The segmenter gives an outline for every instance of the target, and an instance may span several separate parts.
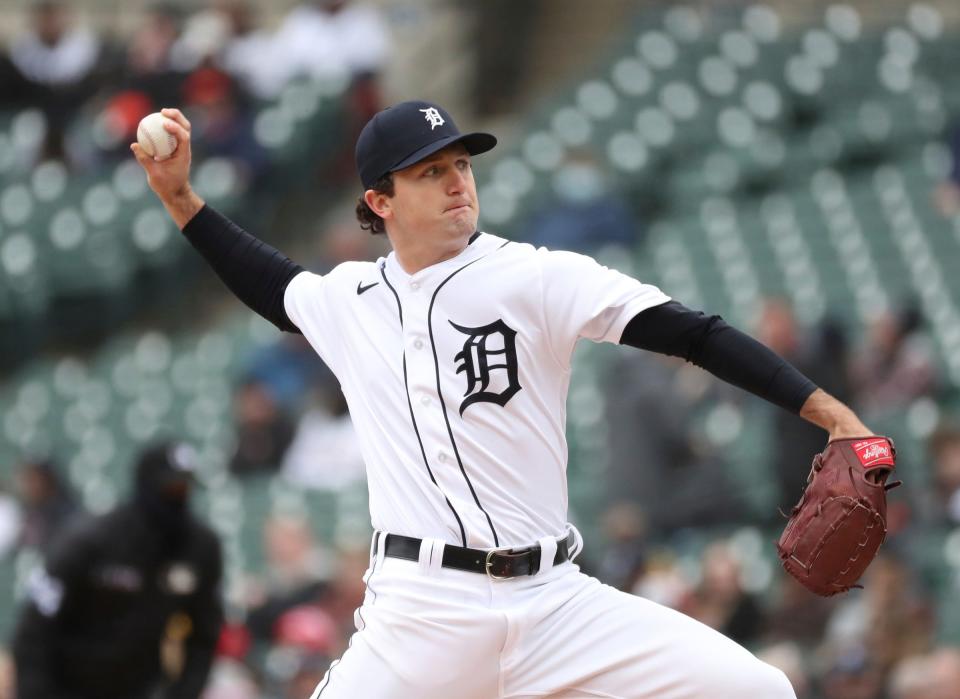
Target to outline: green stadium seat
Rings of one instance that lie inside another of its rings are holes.
[[[131,243],[144,267],[165,267],[180,256],[183,248],[178,244],[179,240],[176,228],[166,212],[160,206],[156,205],[141,210],[135,217],[130,226]]]
[[[642,59],[630,56],[617,59],[610,71],[610,82],[625,99],[634,102],[649,101],[657,84],[657,76],[651,68]]]
[[[769,6],[757,3],[745,8],[742,18],[742,24],[745,30],[761,44],[772,44],[778,42],[782,36],[782,21],[777,11]]]
[[[667,33],[657,30],[648,30],[641,33],[636,40],[636,49],[637,55],[656,71],[661,72],[669,71],[673,67],[679,63],[681,52],[675,40]]]
[[[662,24],[668,35],[677,42],[684,45],[683,51],[688,50],[690,44],[695,44],[703,38],[705,30],[704,22],[698,10],[688,5],[677,4],[666,9],[662,18]]]
[[[0,277],[7,292],[15,315],[21,317],[28,317],[40,315],[46,310],[50,300],[50,288],[47,283],[45,265],[36,241],[27,232],[17,231],[8,233],[0,239]]]
[[[551,119],[552,132],[566,147],[573,148],[585,147],[590,143],[594,128],[592,120],[582,109],[575,107],[562,107],[556,111]]]
[[[36,202],[28,186],[17,182],[6,187],[0,192],[0,216],[7,227],[11,228],[18,228],[27,227],[32,216],[36,209]]]

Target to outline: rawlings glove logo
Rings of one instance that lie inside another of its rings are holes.
[[[879,466],[895,466],[894,457],[888,441],[884,439],[876,439],[872,440],[866,440],[854,443],[853,448],[861,464],[865,468],[871,468]]]

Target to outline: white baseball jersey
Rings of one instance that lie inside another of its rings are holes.
[[[571,357],[577,339],[618,342],[626,323],[639,312],[670,300],[658,288],[641,283],[579,254],[538,249],[481,232],[458,256],[409,275],[392,254],[375,262],[345,262],[323,276],[303,271],[291,281],[285,292],[285,311],[340,380],[361,444],[367,469],[372,525],[378,530],[481,548],[528,545],[545,536],[565,533],[567,508],[565,420]]]

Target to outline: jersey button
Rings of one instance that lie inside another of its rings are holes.
[[[422,349],[424,345],[423,341],[420,339],[416,339],[413,344],[416,349]]]
[[[416,281],[410,283],[410,288],[415,291],[419,289],[420,287],[420,283]]]
[[[431,400],[430,396],[425,394],[423,394],[420,399],[421,403],[426,406],[430,404]]]
[[[442,463],[446,462],[448,458],[446,454],[442,452],[441,451],[438,455],[438,461]]]

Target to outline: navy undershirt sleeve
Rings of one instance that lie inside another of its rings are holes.
[[[707,316],[701,312],[691,310],[674,300],[642,311],[630,320],[623,332],[620,343],[662,354],[680,357],[706,370],[721,379],[796,414],[817,386],[788,362],[761,343],[729,325],[719,315]]]
[[[184,226],[183,234],[205,259],[225,284],[242,302],[283,331],[295,333],[301,332],[289,318],[284,308],[284,294],[287,286],[294,277],[304,270],[275,249],[254,237],[211,207],[206,205]]]

